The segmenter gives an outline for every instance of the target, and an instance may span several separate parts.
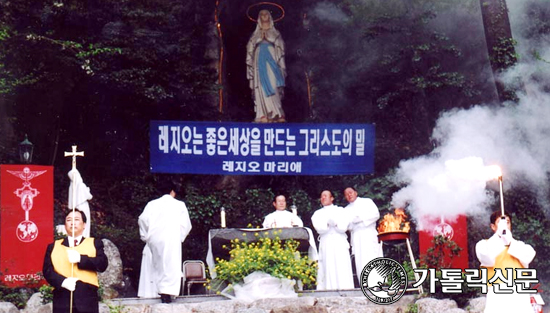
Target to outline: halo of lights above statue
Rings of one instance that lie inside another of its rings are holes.
[[[20,143],[18,148],[19,150],[20,161],[25,164],[29,164],[32,162],[33,150],[33,145],[28,139],[27,133],[26,135],[25,133],[25,139]]]
[[[269,10],[273,18],[273,22],[279,22],[284,18],[285,14],[284,8],[280,5],[275,3],[269,2],[260,2],[250,5],[247,9],[247,17],[253,22],[257,22],[258,13],[262,10]]]

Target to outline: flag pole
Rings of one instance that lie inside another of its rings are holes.
[[[498,180],[499,180],[500,197],[501,211],[502,216],[505,216],[504,206],[503,199],[503,183],[502,176],[499,176]]]
[[[503,181],[502,176],[501,174],[498,178],[499,183],[500,195],[501,213],[501,219],[506,219],[504,208],[503,193]],[[503,230],[502,234],[504,235],[506,234],[506,230]]]
[[[73,219],[72,224],[72,228],[71,232],[74,237],[75,224],[74,221],[74,215],[76,207],[76,190],[75,186],[74,177],[76,169],[76,156],[84,156],[84,151],[77,152],[77,146],[73,144],[71,152],[64,152],[64,156],[67,157],[69,156],[72,157],[72,167],[71,171],[73,171],[73,176],[71,179],[73,185],[72,192],[72,217]],[[70,293],[70,308],[69,312],[72,313],[73,311],[73,290]],[[74,263],[71,263],[71,277],[74,278]],[[69,242],[69,247],[74,250],[75,249],[74,242]]]

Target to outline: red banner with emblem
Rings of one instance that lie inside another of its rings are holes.
[[[0,165],[0,274],[1,284],[11,287],[35,286],[43,284],[42,267],[46,246],[53,241],[53,167],[49,166],[27,165]]]
[[[451,264],[450,268],[459,268],[464,269],[468,268],[468,247],[467,224],[467,219],[465,215],[460,215],[452,220],[441,217],[423,217],[421,220],[423,230],[419,232],[419,250],[420,254],[426,254],[428,249],[433,246],[432,239],[437,235],[441,235],[455,242],[458,246],[462,248],[458,257],[454,257],[451,261],[447,255],[444,261],[448,264]]]

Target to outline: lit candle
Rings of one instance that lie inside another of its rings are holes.
[[[225,210],[223,206],[221,209],[220,215],[221,213],[221,227],[224,228],[226,227],[225,212]]]
[[[292,205],[291,208],[292,213],[296,216],[297,216],[297,207],[294,205]]]

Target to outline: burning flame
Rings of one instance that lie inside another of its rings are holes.
[[[406,221],[407,217],[403,209],[397,208],[394,213],[390,213],[386,214],[379,224],[378,229],[378,233],[393,232],[409,232],[410,228],[410,223]]]
[[[486,180],[499,179],[502,177],[502,173],[500,167],[496,165],[490,165],[492,166],[487,166],[484,168],[485,176]]]

